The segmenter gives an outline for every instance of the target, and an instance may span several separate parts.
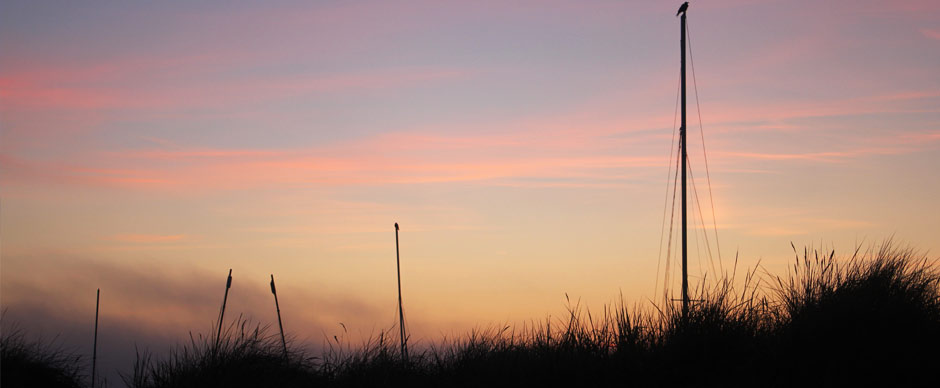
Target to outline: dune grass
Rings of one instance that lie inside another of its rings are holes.
[[[622,383],[674,385],[742,385],[759,381],[762,385],[823,384],[858,382],[919,383],[939,360],[936,352],[940,339],[940,272],[927,258],[911,249],[894,248],[890,243],[839,260],[834,253],[804,250],[786,276],[764,275],[764,286],[758,285],[756,272],[747,272],[742,290],[736,293],[732,278],[699,288],[686,318],[674,303],[650,309],[628,309],[622,304],[605,307],[598,317],[575,303],[562,325],[550,321],[517,327],[504,327],[470,331],[465,337],[443,341],[413,353],[407,362],[401,359],[392,331],[383,332],[359,348],[332,346],[319,358],[306,358],[298,351],[285,358],[273,337],[265,337],[263,329],[228,331],[220,350],[215,350],[203,339],[177,351],[170,359],[154,365],[145,358],[134,373],[133,387],[199,386],[259,386],[240,376],[246,373],[275,379],[289,375],[294,386],[459,386],[591,384]]]
[[[6,388],[32,387],[69,388],[86,386],[85,377],[82,372],[85,366],[82,357],[64,348],[54,339],[48,342],[40,340],[34,341],[27,340],[25,331],[17,327],[11,327],[0,336],[0,385]]]
[[[205,339],[196,340],[156,365],[143,357],[130,382],[133,387],[234,386],[291,386],[456,386],[663,385],[713,386],[768,385],[772,386],[895,383],[914,385],[933,381],[933,370],[940,361],[940,272],[927,256],[909,248],[897,248],[890,242],[840,259],[831,251],[804,250],[784,277],[748,272],[739,291],[728,277],[698,289],[688,315],[684,317],[676,304],[630,309],[623,304],[605,307],[598,316],[574,303],[565,320],[474,330],[460,338],[441,341],[422,350],[414,349],[407,362],[401,359],[394,330],[383,331],[359,348],[335,342],[321,357],[308,358],[295,349],[286,360],[278,343],[261,329],[228,331],[222,347],[215,351]]]
[[[307,387],[319,385],[322,379],[315,369],[310,357],[297,347],[290,347],[285,354],[279,335],[270,335],[267,326],[253,325],[239,317],[234,323],[223,331],[220,341],[216,343],[215,338],[201,335],[191,336],[188,344],[178,346],[166,359],[154,360],[149,353],[138,351],[133,373],[123,376],[125,384],[132,387]]]
[[[935,263],[911,249],[894,248],[889,242],[861,254],[857,251],[846,259],[838,260],[831,251],[828,255],[804,250],[802,258],[798,255],[788,278],[777,278],[775,293],[779,304],[775,311],[779,322],[774,329],[775,348],[778,354],[796,357],[811,365],[825,366],[827,381],[835,382],[850,378],[860,381],[899,384],[916,381],[940,366],[940,277]],[[798,379],[818,374],[810,369],[798,369],[791,372],[790,377]]]
[[[696,289],[688,316],[683,316],[677,303],[628,308],[622,301],[595,314],[574,302],[565,318],[514,327],[508,326],[474,330],[461,337],[448,339],[420,348],[413,347],[407,362],[400,357],[396,328],[379,333],[360,347],[335,341],[320,355],[313,358],[292,342],[286,356],[278,335],[240,319],[226,329],[218,346],[213,337],[193,336],[165,358],[157,360],[140,352],[134,370],[124,377],[127,385],[135,388],[176,387],[321,387],[399,386],[426,387],[603,385],[632,386],[709,386],[882,385],[933,386],[940,355],[940,271],[927,256],[909,248],[898,248],[890,242],[841,258],[831,251],[803,250],[783,277],[749,270],[737,287],[732,275]],[[7,368],[4,346],[4,380]]]

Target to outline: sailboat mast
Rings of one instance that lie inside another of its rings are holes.
[[[687,260],[687,199],[686,176],[687,157],[686,126],[686,53],[685,45],[686,29],[686,11],[687,5],[684,5],[681,10],[680,27],[681,71],[681,116],[680,139],[681,165],[681,188],[682,192],[681,205],[682,251],[682,315],[684,319],[688,314],[689,306]]]

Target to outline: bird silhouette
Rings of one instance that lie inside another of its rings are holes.
[[[400,230],[399,229],[399,226],[397,222],[396,222],[394,226],[396,231]]]
[[[688,2],[684,2],[680,7],[676,15],[677,16],[681,14],[687,10],[689,4]]]

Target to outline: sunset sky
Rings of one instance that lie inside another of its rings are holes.
[[[87,2],[4,1],[0,7],[0,262],[4,327],[13,321],[46,338],[61,332],[67,343],[90,355],[96,288],[101,288],[102,364],[126,369],[135,342],[159,351],[194,333],[208,333],[218,312],[229,267],[235,277],[226,315],[277,324],[268,275],[276,276],[285,329],[314,347],[335,335],[355,341],[397,323],[394,222],[401,223],[402,289],[408,324],[415,341],[427,343],[478,327],[563,316],[566,295],[595,310],[615,300],[646,306],[662,288],[661,237],[679,72],[679,1],[415,1],[231,2],[227,1]],[[739,270],[760,264],[771,274],[782,274],[793,255],[792,245],[849,251],[890,237],[937,257],[940,252],[940,1],[768,1],[692,1],[687,15],[723,268],[730,269],[737,251]],[[689,153],[713,251],[715,243],[691,66],[689,74]],[[695,284],[709,268],[703,241],[690,240],[690,270]]]

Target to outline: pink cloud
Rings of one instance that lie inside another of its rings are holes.
[[[467,76],[469,72],[462,69],[421,67],[344,73],[285,76],[238,76],[232,80],[232,74],[256,73],[267,66],[309,62],[312,69],[324,58],[344,58],[346,54],[359,54],[396,36],[399,32],[416,33],[415,29],[432,29],[446,21],[416,10],[437,9],[436,3],[397,5],[380,3],[369,5],[362,4],[244,7],[165,15],[167,35],[145,50],[124,50],[89,61],[75,58],[45,58],[15,44],[5,47],[5,65],[0,72],[0,108],[7,109],[158,109],[218,107],[294,96],[305,93],[335,93],[344,91],[385,89]],[[191,33],[210,29],[214,34]]]
[[[148,189],[237,189],[270,185],[370,185],[483,181],[501,185],[520,184],[519,178],[585,180],[594,182],[560,182],[538,183],[557,185],[609,184],[612,172],[662,165],[660,156],[607,154],[598,152],[598,146],[604,147],[611,140],[589,136],[562,125],[543,128],[535,121],[526,123],[534,128],[516,133],[496,133],[475,136],[459,135],[448,136],[417,132],[383,134],[368,138],[313,147],[281,150],[180,148],[174,144],[168,144],[174,149],[148,149],[91,154],[81,163],[44,162],[24,160],[8,155],[4,175],[15,181],[73,184]],[[605,129],[598,131],[589,126],[577,128],[586,133],[609,131]]]
[[[469,72],[453,69],[404,69],[370,73],[338,74],[318,76],[278,77],[217,81],[206,80],[195,84],[181,81],[167,84],[137,85],[125,85],[121,87],[113,87],[82,84],[61,86],[55,83],[31,79],[32,75],[6,74],[0,76],[0,101],[6,109],[23,108],[42,110],[57,109],[89,110],[106,109],[162,110],[223,107],[238,104],[293,97],[310,93],[328,94],[346,92],[354,90],[374,90],[398,88],[418,84],[465,77]]]
[[[301,186],[318,185],[328,186],[458,182],[484,182],[491,185],[566,186],[608,185],[641,176],[666,164],[660,149],[667,146],[671,135],[668,130],[648,131],[671,121],[671,117],[652,115],[621,117],[591,105],[570,112],[492,123],[434,125],[311,147],[287,149],[239,149],[193,148],[160,139],[147,139],[158,147],[122,151],[90,152],[69,163],[28,160],[0,154],[4,161],[3,175],[12,182],[36,182],[143,189],[180,190],[224,190],[283,185]],[[792,118],[858,114],[876,112],[904,111],[911,100],[928,100],[938,96],[938,92],[914,90],[825,102],[795,102],[784,104],[745,106],[718,105],[711,107],[705,117],[706,131],[728,132],[728,123],[756,122],[753,127],[743,128],[732,126],[732,130],[801,130],[784,122]],[[835,150],[819,152],[784,152],[749,148],[749,152],[738,152],[729,138],[711,146],[717,168],[746,160],[835,162],[875,154],[894,154],[914,151],[930,145],[936,134],[926,133],[910,138],[898,136],[867,143],[861,140]]]
[[[751,152],[736,152],[720,151],[715,154],[727,163],[742,159],[747,160],[796,161],[832,162],[842,162],[850,159],[876,155],[896,155],[924,150],[930,144],[925,144],[933,141],[940,140],[940,136],[934,133],[909,135],[887,138],[877,138],[860,142],[860,145],[841,151],[797,153]]]
[[[936,30],[932,29],[923,28],[919,30],[924,36],[930,39],[935,40],[940,40],[940,30]]]
[[[827,152],[805,153],[770,153],[748,152],[723,152],[718,154],[725,157],[748,159],[781,160],[793,160],[816,161],[832,161],[857,155],[852,152]]]
[[[145,243],[143,244],[158,243],[175,242],[183,240],[187,238],[186,236],[181,234],[173,235],[143,234],[119,234],[110,236],[109,240],[132,243]]]
[[[937,112],[937,109],[923,108],[915,102],[927,102],[940,96],[940,91],[908,90],[890,92],[865,96],[823,100],[799,100],[770,103],[755,103],[743,102],[709,104],[703,112],[703,119],[706,130],[725,124],[752,122],[756,124],[738,129],[740,130],[751,131],[755,129],[788,130],[806,129],[784,122],[791,119],[804,118],[844,116],[856,116],[868,114],[888,113]],[[698,126],[697,117],[693,116],[692,125],[693,129]],[[731,130],[729,127],[722,130]]]

